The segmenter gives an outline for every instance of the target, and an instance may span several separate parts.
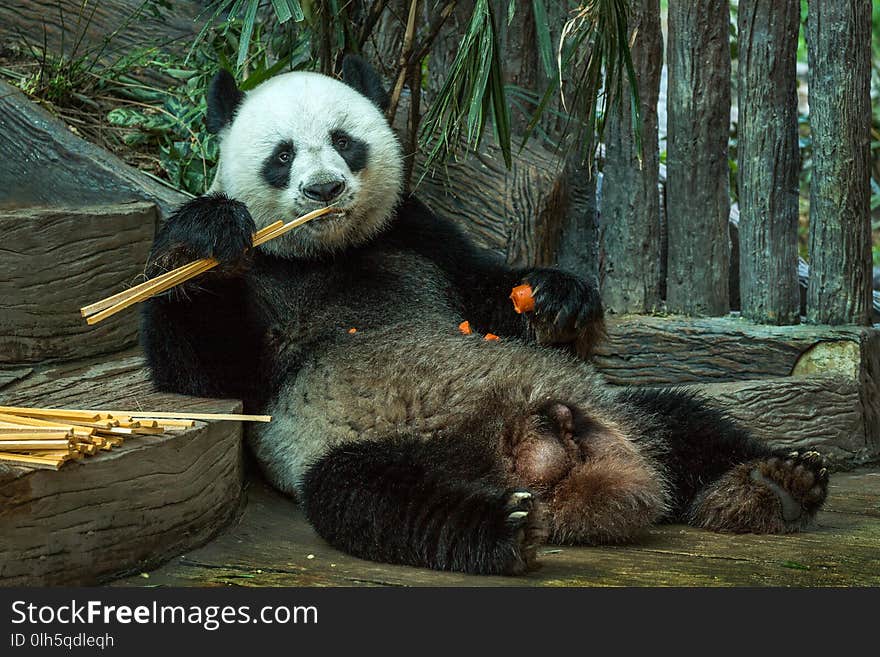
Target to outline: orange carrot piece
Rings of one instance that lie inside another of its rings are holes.
[[[357,328],[351,327],[353,328],[348,329],[348,333],[350,334],[354,334],[357,333]]]
[[[484,336],[484,340],[495,341],[499,340],[499,336],[496,335],[491,333],[489,333]]]
[[[469,321],[465,320],[459,324],[458,328],[461,334],[468,335],[472,334],[472,330],[470,326]]]
[[[530,285],[526,284],[522,284],[513,288],[510,297],[514,305],[514,309],[518,314],[533,311],[535,307],[535,301],[533,295],[533,291]]]

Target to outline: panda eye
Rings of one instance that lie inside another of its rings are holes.
[[[286,164],[290,162],[292,157],[290,151],[283,151],[278,154],[276,158],[278,162],[282,164]]]
[[[336,149],[341,151],[349,149],[350,143],[350,138],[346,135],[336,135],[333,139],[333,144]]]

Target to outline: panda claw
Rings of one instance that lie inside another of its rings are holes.
[[[509,514],[508,519],[513,520],[517,520],[525,517],[528,515],[528,511],[515,511]]]
[[[530,499],[532,498],[532,493],[525,491],[514,492],[511,496],[512,500],[517,502]]]

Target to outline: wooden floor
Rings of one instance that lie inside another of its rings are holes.
[[[314,533],[295,504],[271,490],[263,481],[255,481],[249,486],[247,503],[239,522],[206,546],[176,558],[157,570],[114,581],[112,585],[145,586],[377,586],[753,586],[880,586],[880,469],[865,469],[833,476],[828,503],[812,531],[787,536],[721,535],[674,524],[653,529],[638,544],[619,547],[546,547],[541,557],[542,568],[524,577],[481,577],[366,562],[346,555],[327,546]]]

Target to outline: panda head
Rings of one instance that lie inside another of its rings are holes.
[[[400,145],[384,115],[388,100],[377,73],[359,58],[349,56],[343,63],[343,82],[317,73],[293,72],[273,77],[246,93],[239,90],[229,72],[220,71],[211,82],[208,99],[207,129],[219,135],[221,156],[211,191],[221,192],[246,204],[258,228],[281,220],[288,221],[321,207],[333,204],[340,211],[318,218],[261,247],[282,257],[314,257],[337,252],[367,241],[388,223],[398,199],[402,181],[402,158]]]

